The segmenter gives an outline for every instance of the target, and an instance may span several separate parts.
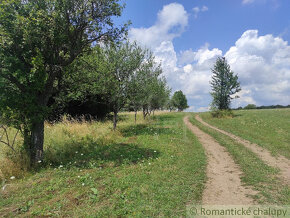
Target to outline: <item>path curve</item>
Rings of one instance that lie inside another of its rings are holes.
[[[240,176],[242,173],[237,164],[236,165],[231,157],[224,147],[219,144],[209,135],[205,133],[195,126],[190,123],[188,116],[184,117],[184,122],[187,126],[197,137],[203,146],[206,152],[208,160],[207,171],[207,178],[208,178],[204,192],[203,191],[202,202],[203,204],[212,205],[249,205],[253,204],[253,199],[249,196],[257,193],[249,188],[246,189],[241,183]]]
[[[213,129],[221,133],[230,137],[235,140],[249,149],[254,153],[261,159],[270,166],[277,168],[281,171],[280,175],[285,183],[290,184],[290,160],[283,156],[279,155],[276,157],[272,156],[272,154],[267,150],[263,148],[256,144],[252,143],[233,134],[225,131],[213,126],[202,120],[202,118],[198,115],[194,116],[198,121],[204,125]]]

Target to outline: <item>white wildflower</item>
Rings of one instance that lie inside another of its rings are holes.
[[[15,176],[11,176],[10,179],[13,180],[15,179]]]

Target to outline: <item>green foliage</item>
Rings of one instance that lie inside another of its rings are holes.
[[[118,4],[118,0],[99,1],[95,0],[84,1],[66,0],[29,1],[11,0],[3,0],[0,5],[0,112],[5,118],[9,119],[12,125],[21,130],[24,135],[24,144],[31,157],[42,158],[43,134],[43,123],[49,113],[48,100],[56,90],[66,68],[79,56],[91,48],[92,43],[102,40],[119,38],[126,30],[127,25],[120,28],[116,28],[113,23],[112,16],[120,16],[123,7]]]
[[[187,108],[189,107],[187,103],[187,101],[186,97],[181,90],[177,91],[173,94],[171,101],[172,101],[173,108],[174,107],[178,109],[178,111],[182,111]]]
[[[255,104],[248,104],[248,105],[243,108],[245,109],[256,109],[257,108]]]
[[[162,71],[161,66],[156,63],[153,55],[151,51],[146,50],[145,56],[143,61],[139,68],[133,74],[131,79],[129,93],[129,105],[135,111],[142,109],[145,118],[152,111],[164,108],[169,98],[170,89],[167,85],[166,79],[162,75]]]
[[[219,57],[216,62],[212,71],[213,72],[212,81],[210,82],[212,89],[211,96],[212,94],[213,100],[211,105],[213,109],[223,110],[227,110],[230,109],[230,104],[232,99],[233,99],[232,95],[236,94],[237,92],[241,91],[240,84],[238,81],[238,76],[233,74],[235,73],[230,69],[230,65],[229,65],[224,57]],[[238,96],[234,97],[238,99]]]
[[[108,97],[113,112],[119,112],[121,108],[123,108],[129,95],[130,84],[134,73],[140,66],[144,60],[145,52],[142,48],[135,43],[125,42],[126,43],[115,44],[111,44],[106,46],[102,49],[98,57],[102,66],[100,68],[104,70],[100,72],[99,83],[101,88],[102,88],[101,92]]]

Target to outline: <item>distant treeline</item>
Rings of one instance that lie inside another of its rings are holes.
[[[243,108],[244,107],[239,107],[232,110],[241,110],[246,109],[244,110],[255,109],[268,109],[283,108],[290,108],[290,105],[285,106],[281,105],[277,105],[263,106],[257,106],[254,104],[248,104],[248,105]]]

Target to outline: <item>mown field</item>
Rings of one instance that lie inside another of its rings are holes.
[[[250,141],[270,150],[274,155],[279,154],[283,155],[288,158],[290,158],[290,109],[268,109],[264,110],[248,110],[234,111],[235,117],[233,118],[224,118],[222,119],[214,118],[208,113],[201,113],[200,115],[203,120],[221,129],[225,130]]]
[[[45,159],[38,171],[28,174],[21,178],[5,181],[10,184],[0,194],[0,216],[16,217],[47,216],[82,217],[86,216],[97,217],[119,217],[123,216],[140,217],[150,217],[157,216],[174,217],[186,216],[186,205],[190,203],[200,203],[206,177],[205,173],[206,163],[206,157],[201,145],[196,138],[184,125],[182,119],[186,113],[167,113],[158,115],[144,122],[140,116],[135,126],[132,114],[122,114],[117,132],[112,131],[112,122],[80,122],[63,122],[52,125],[46,124],[45,131]]]

